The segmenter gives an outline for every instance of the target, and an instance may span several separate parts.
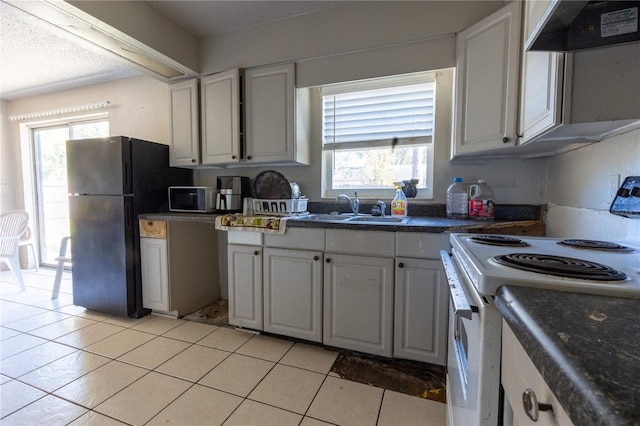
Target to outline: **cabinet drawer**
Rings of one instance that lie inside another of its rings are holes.
[[[449,239],[449,234],[439,233],[441,234],[416,232],[396,232],[396,256],[403,257],[426,259],[440,259],[439,250],[445,250],[449,251],[450,246]]]
[[[263,242],[263,235],[262,233],[246,231],[228,231],[227,234],[228,244],[254,245],[262,246]]]
[[[374,256],[395,257],[395,233],[391,232],[375,231],[347,231],[343,230],[327,229],[325,241],[327,252],[336,253],[354,254],[365,256],[373,255]]]
[[[276,234],[266,234],[265,236],[264,243],[265,247],[271,247],[293,249],[324,251],[325,239],[325,229],[311,229],[289,228],[284,235]]]
[[[167,231],[167,221],[147,220],[140,220],[139,223],[140,232],[140,237],[151,238],[155,238],[166,239]]]

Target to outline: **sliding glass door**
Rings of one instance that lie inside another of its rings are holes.
[[[66,140],[109,136],[108,121],[104,120],[70,122],[54,126],[33,128],[34,160],[37,208],[37,229],[39,245],[40,263],[46,266],[52,266],[56,264],[55,259],[58,255],[61,239],[69,234],[69,219],[66,162]]]

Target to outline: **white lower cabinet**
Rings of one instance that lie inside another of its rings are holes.
[[[168,267],[167,250],[167,240],[163,238],[149,238],[141,237],[140,242],[143,306],[148,309],[163,311],[168,312],[170,308],[169,301]]]
[[[324,321],[323,344],[388,357],[392,357],[393,301],[393,259],[335,254],[325,254],[324,277]]]
[[[442,265],[440,261],[408,258],[396,258],[395,289],[394,334],[393,357],[415,360],[440,365],[446,365],[447,300],[447,287]]]
[[[193,222],[146,220],[139,220],[142,289],[143,305],[147,309],[180,317],[195,312],[199,309],[218,300],[220,292],[218,253],[218,233],[212,224]]]
[[[228,258],[229,290],[229,324],[325,344],[331,346],[387,357],[394,357],[445,365],[448,305],[447,287],[439,257],[439,250],[449,248],[448,234],[440,234],[292,228],[282,235],[236,231],[229,232]]]
[[[502,347],[501,382],[505,392],[505,402],[504,425],[572,425],[572,422],[542,377],[507,323],[503,319],[502,326]]]
[[[322,252],[273,248],[265,248],[263,256],[264,312],[264,331],[317,342],[322,342]]]
[[[229,292],[228,296],[229,324],[257,330],[263,330],[263,291],[262,268],[262,247],[228,244],[228,274]]]

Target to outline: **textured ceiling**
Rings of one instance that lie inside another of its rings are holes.
[[[12,6],[0,1],[1,24],[0,29],[0,92],[2,99],[12,99],[71,88],[140,74],[123,60],[75,37],[67,32],[28,14]]]
[[[127,61],[105,50],[86,42],[71,34],[22,11],[0,0],[0,98],[5,99],[14,99],[107,81],[139,74]],[[215,37],[247,27],[312,12],[346,3],[346,1],[247,1],[243,0],[225,1],[148,1],[147,3],[197,37]]]

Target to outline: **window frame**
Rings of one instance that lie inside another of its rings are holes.
[[[407,142],[401,140],[399,146],[409,147],[414,146],[425,146],[427,151],[426,156],[427,177],[424,188],[419,188],[416,198],[427,200],[433,199],[434,159],[435,150],[436,114],[438,106],[437,71],[430,71],[416,73],[362,80],[319,86],[317,88],[319,106],[318,111],[319,138],[322,162],[321,169],[321,198],[335,198],[341,193],[357,191],[359,198],[383,199],[393,197],[395,192],[391,183],[388,189],[370,189],[364,188],[342,189],[333,189],[332,184],[332,174],[335,149],[325,148],[323,129],[323,96],[342,93],[407,85],[418,83],[434,83],[434,128],[431,136],[420,138],[425,140],[418,142]],[[380,141],[372,141],[367,144],[373,148],[384,146]],[[354,149],[357,149],[368,142],[354,142]],[[343,147],[346,143],[339,149],[349,149]],[[331,142],[325,145],[331,146]]]

